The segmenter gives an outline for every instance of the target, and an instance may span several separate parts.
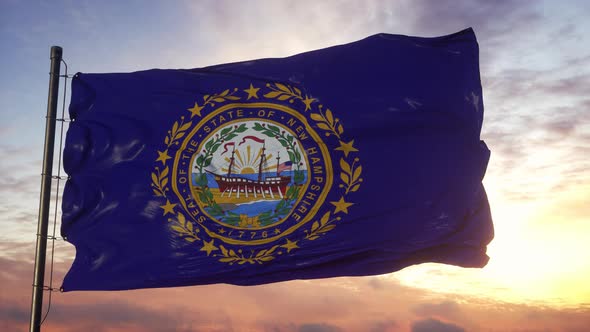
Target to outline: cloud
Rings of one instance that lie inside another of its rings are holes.
[[[45,326],[46,331],[79,331],[86,329],[93,331],[125,330],[130,331],[266,331],[271,332],[332,331],[359,332],[424,331],[429,327],[433,331],[484,331],[483,327],[497,330],[500,321],[504,330],[522,328],[535,329],[576,330],[590,325],[590,308],[579,307],[558,309],[532,305],[519,305],[478,298],[453,295],[447,296],[401,285],[390,277],[372,277],[368,278],[338,278],[322,280],[286,282],[253,287],[219,285],[113,292],[77,292],[53,294],[52,308]],[[0,258],[0,282],[3,286],[0,292],[0,327],[3,331],[24,331],[28,324],[32,271],[32,262]],[[54,280],[58,285],[69,266],[69,262],[55,264]]]
[[[369,330],[367,331],[374,332],[380,332],[397,331],[399,326],[397,322],[393,320],[387,320],[385,321],[380,321],[369,324]]]
[[[531,22],[537,21],[541,16],[536,13],[536,9],[533,3],[524,2],[516,0],[509,0],[497,1],[493,3],[483,0],[474,1],[464,0],[460,1],[448,0],[438,1],[434,4],[428,1],[411,1],[414,8],[414,13],[418,14],[413,20],[413,25],[423,30],[434,31],[438,31],[441,29],[455,29],[459,26],[463,25],[476,26],[478,30],[484,35],[506,36],[510,29],[518,29],[526,26],[530,26]]]
[[[413,322],[411,331],[414,332],[465,332],[465,329],[457,325],[450,323],[446,323],[432,318],[422,320]]]
[[[145,308],[139,305],[121,301],[109,301],[111,302],[67,304],[58,303],[52,309],[50,318],[52,322],[67,322],[71,326],[82,326],[89,325],[97,327],[105,326],[105,330],[120,329],[124,329],[129,326],[139,326],[146,331],[161,331],[169,329],[179,330],[183,328],[181,317],[170,312],[166,312]],[[70,327],[72,331],[80,331],[80,328]]]
[[[337,332],[342,331],[339,327],[323,323],[311,323],[307,324],[304,324],[299,327],[298,332]]]
[[[412,311],[418,315],[424,317],[435,316],[449,319],[450,318],[455,318],[461,316],[461,311],[457,303],[453,301],[448,300],[438,303],[424,303],[414,307]]]

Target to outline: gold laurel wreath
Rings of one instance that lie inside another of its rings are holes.
[[[334,117],[330,109],[328,109],[324,112],[322,111],[323,105],[319,105],[318,110],[319,114],[317,113],[313,113],[309,116],[314,120],[315,120],[318,127],[319,128],[326,131],[326,136],[335,135],[339,140],[341,139],[340,135],[342,135],[344,131],[343,127],[339,119]]]
[[[176,120],[171,130],[168,131],[166,136],[164,142],[168,148],[174,144],[177,145],[179,144],[179,140],[185,135],[185,132],[189,129],[192,124],[191,120],[190,122],[184,123],[184,116],[181,116],[180,122]]]
[[[283,254],[277,250],[281,245],[277,244],[269,248],[256,251],[251,251],[250,255],[243,255],[241,248],[237,252],[219,245],[220,253],[212,256],[219,257],[218,261],[230,264],[260,264],[274,260],[277,254]],[[304,95],[299,88],[279,83],[265,84],[269,91],[263,96],[269,99],[275,99],[292,103],[297,99],[305,105],[305,111],[313,110],[313,105],[318,101],[306,94]],[[352,162],[347,161],[348,153],[345,153],[345,157],[340,158],[340,179],[342,183],[338,186],[344,189],[344,195],[357,191],[363,179],[361,178],[362,166],[358,165],[359,157],[352,158]],[[341,137],[345,130],[340,120],[333,115],[330,109],[323,110],[323,104],[317,106],[317,113],[311,113],[310,117],[315,123],[318,128],[324,131],[326,136],[335,136],[342,145]],[[336,213],[348,211],[335,210],[326,212],[320,219],[313,222],[310,229],[303,230],[306,235],[304,239],[310,241],[315,240],[332,230],[337,226],[335,222],[340,221],[342,217],[334,217]],[[169,217],[168,222],[173,223],[170,227],[188,242],[193,243],[200,241],[204,243],[206,242],[198,237],[199,230],[178,211],[175,219]],[[166,198],[166,194],[169,190],[169,166],[165,167],[161,172],[157,165],[151,175],[154,196]],[[214,107],[216,103],[240,100],[240,96],[234,96],[238,89],[234,88],[233,90],[227,89],[220,93],[204,96],[202,106],[195,102],[194,108],[199,114],[206,106]],[[184,116],[181,116],[181,120],[174,123],[164,140],[167,149],[163,153],[167,155],[168,148],[174,144],[178,145],[180,140],[193,123],[191,122],[184,123]],[[208,248],[215,248],[212,238],[200,251],[204,251]],[[188,110],[192,112],[191,119],[196,113]],[[295,246],[287,250],[299,248]],[[166,158],[162,163],[166,164]]]
[[[185,240],[189,242],[193,242],[201,240],[197,234],[200,230],[198,228],[194,228],[194,226],[191,222],[187,221],[185,217],[182,213],[178,212],[176,219],[169,218],[168,221],[172,223],[176,222],[177,223],[170,226],[170,227],[182,236],[183,236]]]
[[[155,172],[151,173],[152,182],[151,186],[153,191],[156,196],[161,197],[166,197],[165,193],[170,189],[167,188],[168,180],[167,176],[169,172],[169,168],[165,167],[161,173],[159,167],[155,167]]]
[[[272,260],[276,257],[273,255],[275,251],[280,245],[276,245],[268,249],[264,249],[257,252],[253,251],[250,256],[244,256],[240,248],[237,253],[233,249],[227,250],[223,245],[219,245],[223,258],[218,259],[220,262],[229,263],[229,265],[236,263],[240,265],[247,263],[254,264],[256,263],[261,264]]]
[[[275,83],[274,85],[268,84],[265,86],[272,90],[272,91],[264,95],[264,97],[272,99],[273,98],[280,99],[278,100],[284,101],[289,100],[290,103],[292,103],[294,99],[298,99],[303,100],[302,94],[301,90],[295,87],[291,87],[280,83]]]
[[[208,95],[203,96],[203,104],[199,105],[195,102],[194,108],[198,113],[208,105],[214,107],[216,102],[218,103],[227,101],[228,100],[237,101],[235,100],[240,100],[240,97],[234,95],[239,89],[235,88],[230,93],[230,89],[227,89],[222,92],[218,94]],[[191,114],[191,119],[195,114],[195,113]]]
[[[340,177],[343,183],[339,186],[346,188],[345,194],[348,194],[350,192],[355,192],[358,190],[363,179],[360,178],[362,171],[362,166],[354,166],[360,160],[356,157],[350,165],[344,158],[340,158],[340,166],[342,170]]]
[[[330,211],[327,211],[322,217],[319,222],[317,221],[313,222],[310,230],[305,230],[306,235],[305,239],[310,240],[314,240],[318,238],[325,233],[335,228],[337,226],[331,222],[338,221],[342,218],[339,217],[330,219]]]
[[[305,111],[311,110],[311,104],[317,100],[313,98],[306,94],[304,99],[302,92],[298,87],[294,87],[280,83],[275,83],[271,84],[269,83],[265,86],[272,91],[265,94],[264,93],[264,97],[271,99],[277,99],[281,101],[289,101],[289,103],[293,103],[295,100],[299,100],[306,106]]]

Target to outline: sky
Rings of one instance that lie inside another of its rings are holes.
[[[152,68],[190,68],[267,57],[280,57],[358,40],[379,32],[420,36],[440,36],[472,27],[478,37],[485,112],[482,136],[492,153],[484,181],[494,218],[495,238],[487,250],[491,260],[484,269],[467,269],[437,264],[424,264],[381,276],[285,282],[253,287],[218,285],[134,291],[53,293],[45,331],[296,331],[300,332],[365,331],[457,332],[466,331],[587,331],[590,324],[590,209],[590,61],[590,1],[477,0],[397,1],[38,1],[0,0],[0,143],[0,309],[0,331],[24,331],[28,327],[47,94],[50,46],[62,45],[69,72],[127,72]],[[56,242],[53,284],[58,288],[75,252],[69,243]]]

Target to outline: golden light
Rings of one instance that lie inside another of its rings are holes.
[[[250,145],[247,145],[245,154],[242,150],[235,150],[235,154],[236,158],[234,161],[233,168],[236,174],[254,174],[258,172],[259,165],[258,165],[262,154],[262,150],[260,148],[257,152],[255,156],[253,152]],[[262,171],[265,172],[276,169],[276,165],[270,165],[267,161],[266,165],[263,166]],[[266,156],[266,160],[272,160],[273,156],[271,152]],[[225,156],[225,160],[228,166],[230,163],[230,158]],[[225,167],[222,167],[222,171],[227,172],[229,168]]]
[[[515,303],[539,303],[556,307],[567,306],[576,306],[590,301],[590,284],[587,279],[590,274],[590,253],[587,249],[590,238],[590,225],[583,215],[585,207],[584,197],[589,197],[590,189],[573,192],[565,192],[553,198],[531,200],[527,202],[510,200],[500,196],[496,197],[490,196],[495,221],[495,238],[487,249],[490,260],[487,266],[482,269],[466,269],[438,264],[424,264],[408,268],[388,276],[398,279],[404,284],[443,293],[453,293],[474,296]],[[494,185],[488,187],[493,190]]]

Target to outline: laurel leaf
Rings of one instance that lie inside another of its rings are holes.
[[[344,183],[349,184],[350,179],[349,175],[343,172],[342,173],[341,171],[340,176],[341,179]]]
[[[157,176],[156,173],[152,173],[151,178],[152,176],[152,182],[158,186],[159,186],[159,181]]]
[[[164,178],[161,183],[161,187],[166,187],[166,186],[168,183],[168,178]]]
[[[169,171],[169,167],[167,167],[161,172],[163,173],[161,173],[159,178],[162,179],[167,176]]]
[[[207,101],[210,96],[211,95],[205,95],[203,98],[205,102]]]
[[[334,123],[334,120],[333,115],[331,111],[332,110],[327,109],[326,112],[326,117],[329,123],[332,124]]]
[[[223,97],[227,95],[229,93],[229,89],[228,89],[224,91],[220,94],[218,95],[222,97]]]
[[[318,235],[314,235],[312,236],[307,237],[308,240],[314,240],[320,237]]]
[[[359,189],[360,185],[361,184],[355,184],[357,185],[353,186],[351,190],[349,191],[354,192],[355,192]]]
[[[325,233],[330,231],[336,227],[336,225],[332,224],[331,225],[327,225],[317,232],[321,233]]]
[[[329,220],[330,215],[330,211],[329,211],[325,213],[322,217],[320,221],[322,226],[326,224]]]
[[[185,239],[189,242],[191,242],[191,243],[196,241],[197,239],[192,237],[188,237]]]
[[[213,158],[213,156],[211,156],[207,158],[204,162],[203,166],[205,167],[209,166]]]
[[[186,233],[186,232],[183,228],[179,226],[174,225],[170,227],[172,228],[172,229],[179,233]]]
[[[220,248],[224,257],[225,255],[226,257],[228,256],[228,252],[226,248],[222,245],[220,245]]]
[[[172,129],[172,131],[173,137],[177,131],[179,126],[177,121],[176,121],[173,126]]]
[[[362,170],[362,166],[358,166],[355,170],[353,175],[352,182],[354,182],[360,177]]]
[[[292,98],[292,96],[285,94],[282,95],[277,98],[282,101]]]
[[[234,250],[232,249],[229,250],[229,255],[233,257],[237,257],[237,256]]]
[[[182,132],[178,133],[175,137],[175,139],[179,139],[183,137],[185,134],[184,132]]]
[[[344,159],[345,158],[341,158],[340,161],[340,166],[344,172],[348,173],[346,174],[351,174],[352,172],[350,166]]]
[[[278,91],[274,91],[270,92],[264,95],[264,97],[269,98],[275,98],[280,95],[283,94],[282,92]]]
[[[317,123],[317,125],[320,129],[327,130],[331,130],[325,123],[321,122]]]
[[[274,246],[268,250],[267,255],[271,255],[279,246],[280,245],[276,245]]]
[[[186,131],[191,126],[192,122],[189,122],[181,126],[179,130],[182,131]]]
[[[311,232],[313,232],[319,228],[319,224],[317,221],[313,223],[311,228]]]
[[[215,102],[222,102],[226,100],[222,97],[219,97],[211,99]]]
[[[178,213],[177,216],[179,223],[183,226],[181,227],[185,227],[186,219],[182,213]]]
[[[273,260],[275,258],[272,256],[267,256],[259,258],[259,260],[266,262],[269,261]]]
[[[317,121],[324,122],[324,121],[323,117],[319,114],[315,113],[313,113],[309,116],[314,120]]]
[[[189,223],[186,223],[186,226],[188,230],[192,233],[193,231],[193,224],[191,222],[187,222]]]
[[[261,251],[257,253],[256,258],[263,256],[267,251],[268,250],[261,250]]]
[[[343,131],[343,127],[340,123],[337,128],[337,131],[340,136],[342,134],[344,130]]]
[[[170,140],[168,136],[166,136],[164,141],[166,145],[168,145],[170,141]]]
[[[154,194],[158,197],[163,196],[163,194],[159,191],[155,189],[153,189]]]
[[[227,96],[226,99],[231,100],[239,100],[240,98],[236,96]]]
[[[301,97],[301,90],[296,87],[293,87],[293,88],[295,91],[297,95]]]
[[[220,258],[219,260],[220,262],[224,262],[226,263],[235,261],[235,258],[227,257],[225,258]]]
[[[287,93],[291,93],[290,89],[286,86],[285,85],[280,83],[276,83],[275,86],[281,90]]]

